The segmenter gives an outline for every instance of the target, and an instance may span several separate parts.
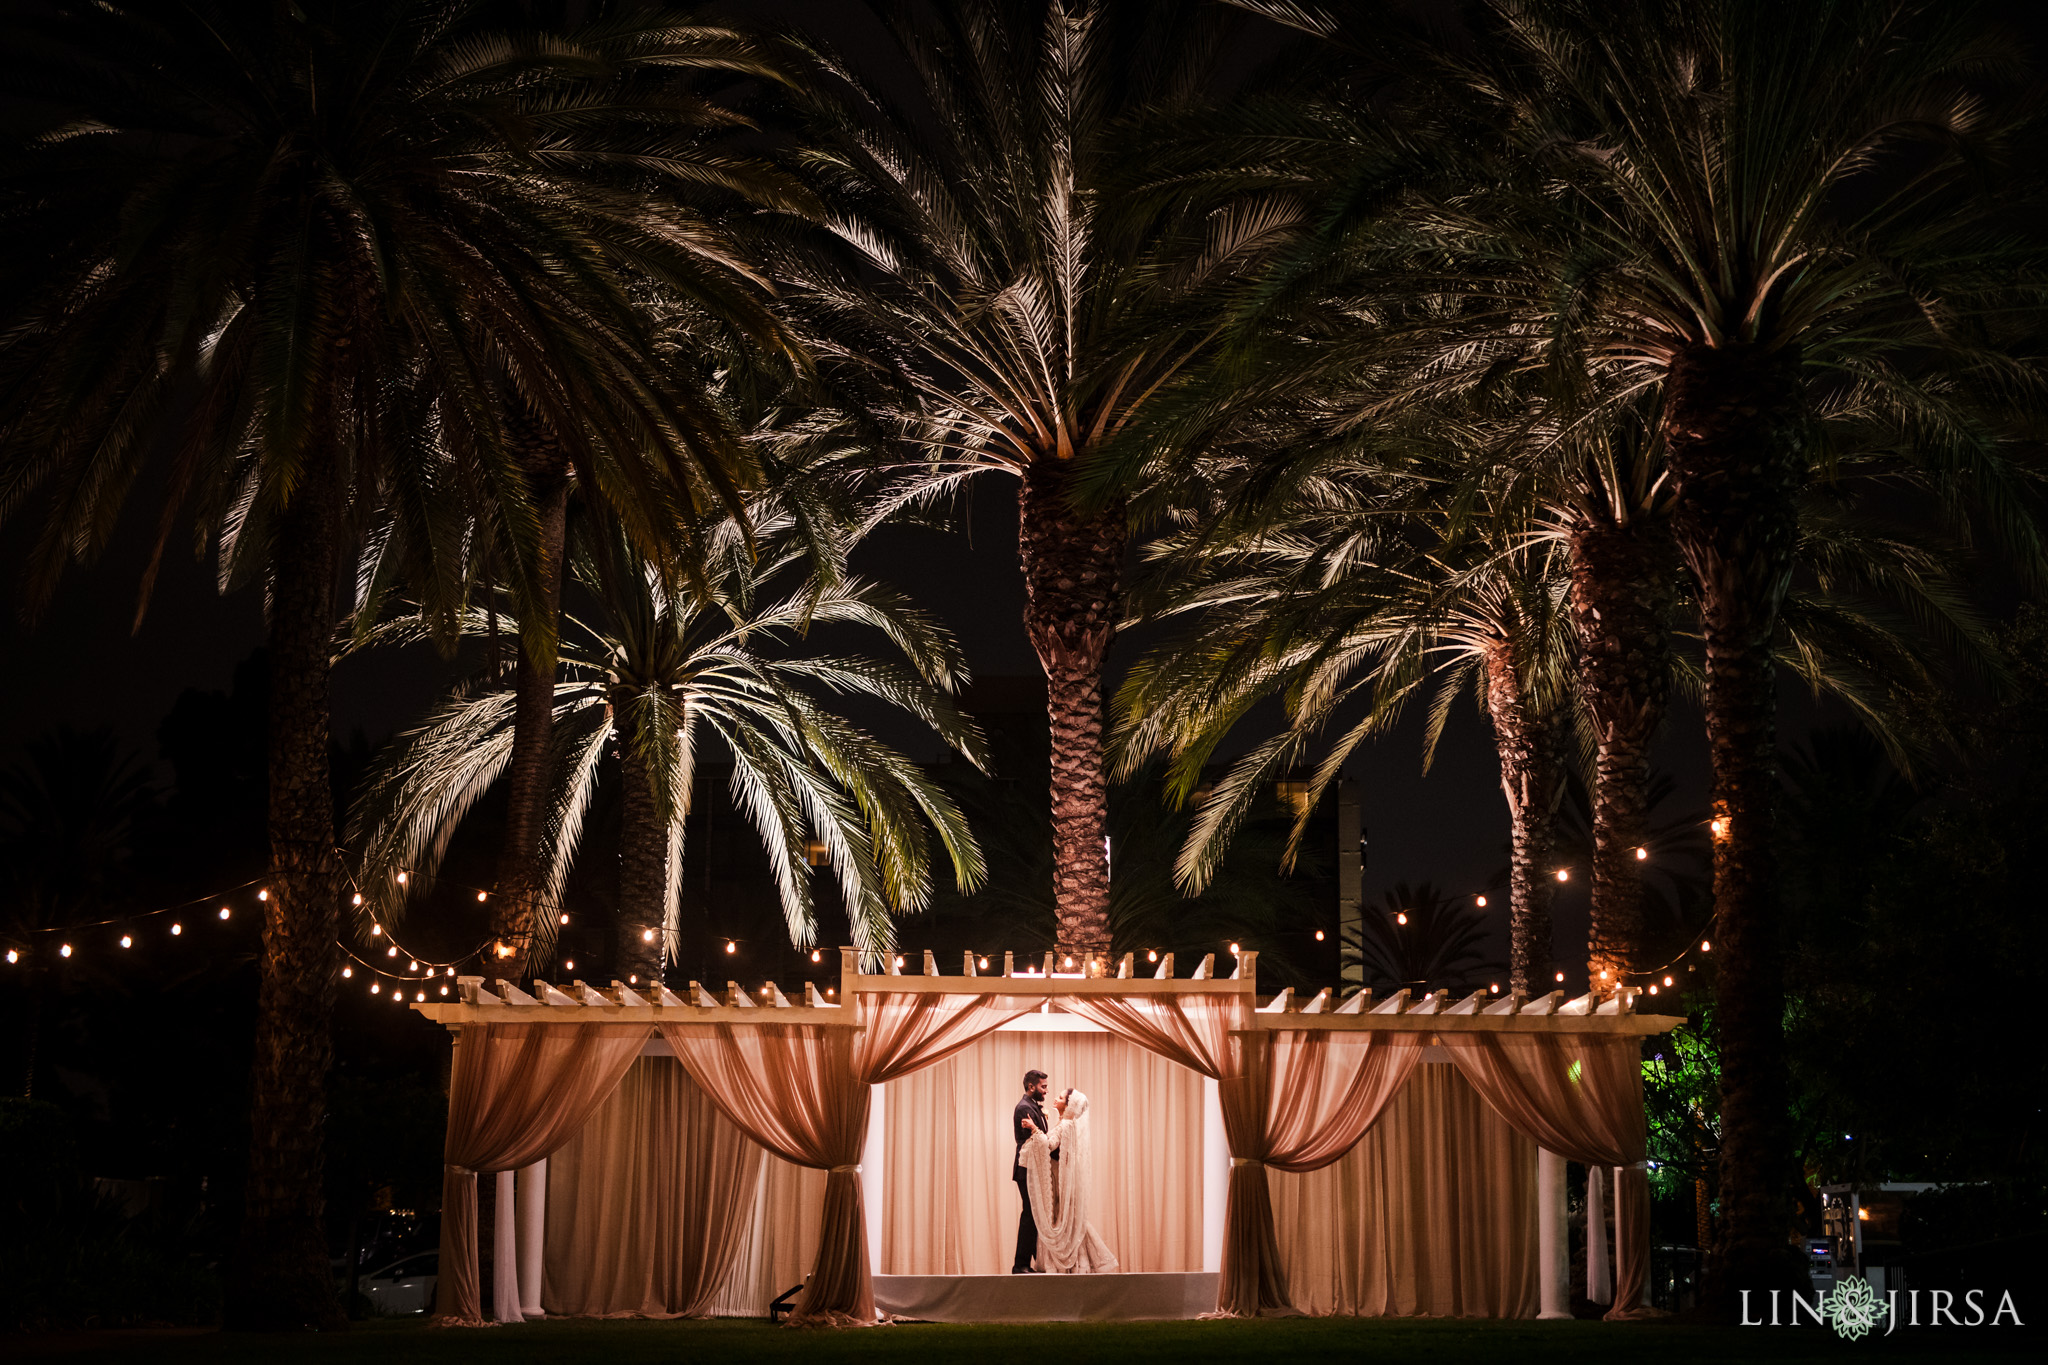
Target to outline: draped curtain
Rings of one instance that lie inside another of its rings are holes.
[[[1649,1191],[1645,1169],[1647,1127],[1643,1104],[1639,1039],[1632,1036],[1573,1034],[1474,1034],[1446,1034],[1440,1039],[1449,1058],[1482,1097],[1512,1125],[1547,1150],[1590,1167],[1622,1167],[1617,1184],[1616,1233],[1617,1286],[1610,1320],[1639,1316],[1648,1273]]]
[[[1313,1172],[1270,1176],[1281,1265],[1293,1306],[1314,1315],[1528,1318],[1539,1312],[1535,1145],[1486,1104],[1451,1064],[1427,1061],[1417,1067],[1367,1135],[1338,1161]]]
[[[692,1077],[736,1125],[773,1153],[794,1164],[827,1171],[818,1257],[791,1321],[870,1323],[875,1316],[858,1165],[868,1123],[869,1088],[945,1059],[1015,1015],[1035,1006],[1040,998],[997,993],[971,994],[904,992],[859,992],[852,1003],[854,1027],[814,1025],[658,1024],[661,1032]]]
[[[1073,1085],[1090,1096],[1094,1171],[1089,1218],[1128,1272],[1180,1272],[1201,1270],[1203,1082],[1195,1073],[1111,1033],[1005,1030],[993,1033],[948,1060],[891,1083],[886,1089],[886,1207],[876,1262],[879,1273],[911,1275],[1001,1274],[1011,1266],[1019,1204],[1009,1176],[1014,1149],[1010,1118],[1027,1068],[1048,1071],[1054,1097]]]
[[[1180,1064],[1218,1080],[1227,1143],[1231,1154],[1217,1312],[1245,1316],[1292,1308],[1280,1263],[1266,1172],[1269,1166],[1285,1171],[1310,1171],[1336,1160],[1366,1132],[1407,1077],[1420,1053],[1418,1036],[1392,1033],[1258,1030],[1249,997],[1236,993],[1163,997],[1072,996],[1062,1001],[1063,1007]]]
[[[696,1317],[712,1315],[754,1221],[766,1152],[728,1120],[672,1057],[642,1057],[575,1136],[550,1158],[544,1305],[550,1315]]]
[[[544,1158],[564,1144],[618,1084],[650,1035],[646,1024],[470,1024],[461,1030],[451,1074],[436,1312],[444,1320],[466,1323],[482,1322],[478,1264],[476,1174],[513,1170]]]

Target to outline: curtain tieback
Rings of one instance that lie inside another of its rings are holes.
[[[828,1168],[828,1173],[849,1173],[860,1174],[863,1170],[863,1166],[856,1164],[850,1165],[838,1165]]]
[[[1263,1167],[1266,1163],[1261,1159],[1233,1157],[1231,1163],[1233,1167],[1250,1167],[1254,1166]]]
[[[450,1163],[447,1166],[447,1170],[455,1174],[460,1175],[473,1176],[477,1174],[474,1169]]]

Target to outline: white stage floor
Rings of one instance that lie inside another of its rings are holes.
[[[1215,1309],[1218,1276],[1213,1272],[924,1276],[876,1275],[873,1279],[875,1303],[880,1312],[906,1319],[943,1322],[1105,1321],[1187,1319]]]

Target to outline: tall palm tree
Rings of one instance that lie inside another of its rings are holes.
[[[1016,478],[1027,632],[1048,680],[1055,896],[1059,946],[1074,953],[1106,952],[1110,939],[1102,738],[1102,670],[1123,611],[1121,589],[1129,516],[1118,488],[1088,501],[1077,495],[1107,448],[1140,432],[1147,407],[1177,383],[1212,343],[1223,298],[1238,273],[1285,241],[1298,215],[1285,198],[1249,199],[1211,213],[1145,191],[1153,126],[1201,107],[1241,19],[1211,9],[1163,0],[983,0],[935,6],[872,0],[902,71],[872,82],[831,53],[816,53],[817,86],[831,97],[810,104],[804,154],[820,190],[834,202],[838,252],[791,252],[780,261],[790,301],[836,378],[859,393],[900,476],[893,492],[897,507],[944,505],[967,480],[994,471]]]
[[[1531,993],[1550,970],[1553,824],[1567,769],[1570,720],[1569,627],[1564,608],[1563,555],[1539,541],[1524,543],[1504,521],[1471,520],[1497,537],[1491,542],[1442,540],[1443,513],[1389,496],[1378,469],[1339,456],[1306,475],[1297,471],[1279,507],[1236,534],[1207,531],[1160,547],[1163,589],[1146,605],[1158,615],[1192,615],[1192,627],[1137,664],[1118,699],[1124,714],[1116,740],[1120,770],[1168,751],[1172,789],[1183,799],[1194,791],[1215,748],[1257,702],[1280,693],[1288,702],[1288,726],[1241,757],[1206,797],[1181,857],[1183,887],[1198,891],[1220,863],[1231,835],[1269,783],[1293,769],[1347,704],[1365,707],[1318,760],[1294,837],[1299,841],[1314,802],[1360,745],[1390,727],[1416,697],[1430,694],[1424,760],[1433,752],[1456,698],[1470,686],[1494,730],[1511,830],[1510,973],[1514,989]]]
[[[188,512],[215,541],[223,587],[265,580],[269,645],[271,858],[254,1063],[251,1163],[229,1322],[291,1326],[338,1320],[321,1223],[321,1128],[342,879],[329,778],[329,671],[349,529],[380,504],[413,529],[387,562],[365,561],[372,587],[408,579],[448,630],[460,606],[456,495],[466,484],[490,509],[507,586],[526,604],[541,600],[546,576],[535,488],[513,449],[507,382],[651,541],[730,484],[703,420],[665,378],[633,303],[666,287],[737,294],[730,257],[702,217],[678,206],[720,172],[688,154],[701,110],[669,98],[635,98],[608,57],[624,45],[647,67],[695,55],[690,36],[657,10],[609,25],[599,37],[493,30],[465,0],[275,6],[206,1],[170,8],[113,1],[17,12],[5,45],[8,87],[31,109],[29,136],[8,149],[0,278],[0,516],[41,516],[26,578],[31,602],[44,602],[67,560],[94,556],[116,536],[126,495],[153,456],[165,466],[159,553]],[[547,646],[547,613],[523,614],[537,655]]]
[[[834,694],[876,698],[922,723],[978,764],[981,737],[949,700],[964,675],[957,649],[941,629],[890,591],[859,579],[826,580],[800,572],[803,550],[773,548],[789,526],[755,506],[752,538],[731,522],[708,538],[705,587],[671,588],[614,524],[587,524],[572,564],[580,601],[565,615],[561,659],[567,677],[554,688],[555,729],[562,756],[547,794],[549,866],[542,903],[559,906],[602,774],[615,770],[621,793],[617,971],[654,980],[678,952],[682,843],[701,746],[715,741],[733,757],[733,796],[756,826],[778,887],[792,946],[809,948],[816,938],[810,875],[816,849],[836,877],[856,945],[872,959],[894,947],[895,919],[924,907],[932,892],[927,828],[936,832],[962,888],[970,891],[984,876],[981,856],[958,808],[920,768],[827,705]],[[351,812],[349,840],[359,859],[367,915],[396,923],[411,896],[425,890],[456,827],[508,766],[516,743],[518,688],[500,683],[488,665],[378,759]],[[907,668],[860,656],[814,654],[801,647],[808,630],[836,624],[876,630],[903,655]],[[425,637],[429,624],[416,616],[388,622],[367,643],[398,644]],[[538,952],[548,953],[555,918],[544,913],[538,923]],[[489,627],[473,610],[465,626],[475,636]]]
[[[1396,277],[1437,301],[1431,325],[1412,334],[1420,354],[1450,355],[1487,337],[1532,363],[1584,368],[1622,401],[1649,391],[1673,487],[1675,544],[1699,591],[1706,650],[1705,704],[1714,777],[1718,1025],[1724,1061],[1722,1289],[1801,1283],[1781,1233],[1782,1196],[1789,1178],[1771,795],[1775,756],[1775,642],[1795,554],[1797,494],[1827,463],[1813,436],[1817,407],[1853,405],[1896,421],[1893,478],[1931,489],[1930,511],[1979,522],[2035,572],[2040,556],[2029,500],[1996,416],[2040,390],[2028,331],[2048,292],[2028,215],[2041,181],[2013,45],[1975,4],[1879,0],[1788,6],[1764,0],[1550,0],[1477,6],[1467,41],[1386,43],[1377,27],[1276,0],[1239,1],[1336,39],[1380,96],[1357,117],[1328,105],[1317,136],[1333,202],[1371,206],[1345,244],[1376,296]]]

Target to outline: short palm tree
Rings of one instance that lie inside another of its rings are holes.
[[[876,698],[929,727],[959,752],[981,762],[981,739],[948,696],[964,678],[958,651],[941,629],[883,587],[853,578],[827,582],[803,573],[798,553],[764,550],[786,526],[756,512],[752,539],[730,523],[706,541],[714,566],[702,589],[667,585],[616,526],[587,523],[571,567],[580,599],[564,617],[561,682],[554,687],[555,730],[563,757],[548,793],[546,904],[559,906],[597,785],[609,772],[620,782],[619,972],[654,979],[676,954],[683,835],[700,750],[714,742],[732,755],[734,798],[756,826],[777,882],[792,946],[810,947],[816,936],[810,878],[814,847],[835,874],[856,945],[872,959],[894,947],[895,920],[924,906],[932,893],[928,830],[936,833],[964,890],[983,878],[983,860],[960,812],[925,772],[826,704],[834,695]],[[403,917],[408,897],[425,890],[453,831],[512,761],[519,694],[487,668],[380,756],[352,809],[349,837],[369,893],[364,912],[392,923]],[[835,624],[876,630],[902,654],[906,667],[858,656],[813,654],[803,647],[807,631]],[[403,643],[428,633],[417,616],[391,621],[371,634],[370,644]],[[534,952],[548,957],[556,918],[543,914]],[[489,629],[478,611],[465,621],[472,636]]]
[[[653,542],[730,484],[711,426],[661,365],[636,303],[670,289],[736,299],[746,284],[712,226],[682,205],[726,173],[696,153],[704,111],[643,75],[703,56],[702,36],[650,9],[579,34],[498,29],[470,0],[154,5],[61,2],[9,16],[6,84],[23,102],[27,135],[7,148],[0,260],[0,516],[41,516],[26,576],[32,601],[44,601],[68,559],[94,556],[117,535],[126,494],[152,459],[164,467],[159,553],[188,512],[218,545],[222,586],[265,582],[268,613],[271,865],[254,1065],[251,1164],[229,1322],[294,1326],[337,1318],[321,1222],[321,1128],[342,879],[329,777],[329,669],[348,534],[379,508],[413,530],[369,581],[403,581],[449,635],[459,607],[465,490],[486,510],[503,581],[522,604],[542,603],[548,578],[539,493],[515,438],[521,421],[537,421],[571,450],[574,465]],[[522,616],[536,658],[547,657],[551,617],[531,609]]]
[[[1121,586],[1129,522],[1124,483],[1084,501],[1081,488],[1116,442],[1139,439],[1147,409],[1205,354],[1236,275],[1284,242],[1298,218],[1291,200],[1270,196],[1208,212],[1145,192],[1156,125],[1202,106],[1239,18],[1175,0],[980,0],[940,6],[874,0],[904,77],[868,81],[839,58],[820,53],[802,154],[822,195],[833,203],[839,251],[792,251],[779,260],[789,302],[835,379],[861,395],[900,507],[943,505],[970,479],[995,471],[1017,479],[1026,629],[1048,679],[1055,902],[1060,947],[1073,952],[1106,952],[1110,939],[1102,736],[1102,669],[1123,612]]]

